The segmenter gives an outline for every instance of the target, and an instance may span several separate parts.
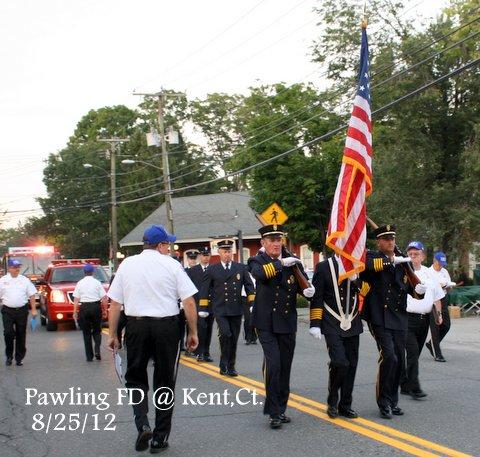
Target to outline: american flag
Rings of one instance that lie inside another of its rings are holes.
[[[366,243],[366,198],[372,193],[372,134],[370,96],[369,65],[369,57],[367,36],[365,26],[362,30],[362,37],[358,86],[349,123],[341,167],[334,198],[327,236],[326,244],[340,256],[339,269],[339,282],[365,269]]]

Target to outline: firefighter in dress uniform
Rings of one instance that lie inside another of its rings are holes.
[[[317,264],[312,281],[315,291],[310,307],[310,334],[315,338],[321,339],[321,333],[324,336],[330,360],[329,364],[328,403],[327,415],[331,418],[335,418],[339,415],[349,418],[357,418],[358,414],[351,408],[354,383],[358,359],[359,336],[363,331],[363,327],[359,313],[359,292],[363,297],[368,293],[369,285],[356,279],[356,274],[353,278],[345,279],[338,285],[338,257],[334,256]]]
[[[399,384],[402,368],[406,363],[405,358],[406,342],[408,322],[407,307],[407,295],[415,292],[408,279],[403,263],[409,262],[410,258],[397,255],[395,243],[396,227],[392,225],[387,225],[377,228],[374,232],[377,243],[378,251],[368,251],[366,258],[366,269],[361,275],[362,280],[367,281],[371,288],[365,299],[362,316],[368,323],[371,334],[375,338],[380,355],[376,389],[376,398],[381,418],[390,419],[395,415],[399,416],[404,414],[403,410],[398,406],[398,398]],[[423,289],[416,292],[420,294],[424,293]]]
[[[296,307],[297,293],[302,293],[307,298],[311,298],[315,291],[313,285],[301,291],[294,273],[293,266],[298,265],[301,273],[306,277],[299,259],[288,254],[282,244],[282,238],[284,234],[282,225],[266,225],[259,229],[262,239],[263,249],[255,256],[249,259],[248,266],[251,273],[256,282],[256,296],[252,311],[253,324],[255,328],[264,353],[263,372],[266,391],[266,400],[264,406],[264,414],[270,416],[270,427],[274,429],[281,427],[283,423],[288,423],[292,420],[285,415],[286,408],[290,391],[290,375],[295,346],[297,326],[297,312]]]
[[[197,315],[201,318],[208,318],[210,313],[208,309],[211,301],[211,308],[219,330],[219,338],[221,353],[221,357],[219,365],[221,375],[235,377],[239,375],[235,367],[237,346],[243,312],[243,307],[241,293],[244,286],[248,301],[252,303],[255,298],[255,290],[245,265],[232,261],[232,247],[234,242],[230,240],[221,240],[217,244],[221,262],[209,266],[205,271],[200,294],[200,310]]]

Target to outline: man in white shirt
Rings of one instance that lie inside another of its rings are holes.
[[[419,379],[419,357],[427,336],[429,327],[430,315],[434,306],[439,310],[441,306],[440,300],[445,296],[436,278],[432,277],[428,268],[421,264],[425,258],[424,247],[420,241],[411,241],[407,248],[407,253],[411,260],[415,274],[419,278],[421,282],[415,290],[419,293],[423,293],[423,297],[407,295],[407,303],[408,325],[406,348],[406,367],[403,366],[400,385],[402,394],[409,395],[415,399],[420,399],[428,395],[421,389]]]
[[[449,301],[448,298],[448,292],[457,284],[452,281],[448,272],[445,267],[447,266],[447,258],[445,253],[440,251],[435,253],[433,263],[429,270],[432,276],[436,277],[441,286],[445,292],[445,296],[442,300],[441,313],[441,318],[442,320],[440,324],[435,321],[435,317],[431,314],[430,321],[431,340],[426,343],[426,346],[435,361],[440,362],[446,362],[440,347],[440,343],[449,331],[451,323],[448,308]]]
[[[168,255],[168,245],[176,240],[175,236],[169,234],[161,225],[153,225],[144,232],[142,253],[125,259],[118,269],[108,292],[111,301],[109,319],[109,346],[114,350],[118,349],[117,326],[122,303],[128,320],[126,326],[127,356],[126,387],[132,389],[133,410],[138,434],[135,446],[136,451],[146,450],[151,437],[150,452],[157,453],[167,449],[173,411],[173,400],[180,349],[180,328],[178,299],[182,301],[189,329],[187,340],[187,349],[192,352],[198,346],[197,325],[197,314],[193,295],[198,291],[179,262]],[[152,434],[148,421],[148,398],[147,393],[149,389],[147,366],[150,359],[154,360],[153,386],[155,410],[155,427]],[[158,397],[154,392],[166,394]]]
[[[100,348],[101,346],[101,330],[102,306],[107,306],[107,300],[106,293],[100,281],[93,277],[96,268],[91,264],[86,264],[83,269],[85,277],[77,283],[73,293],[74,301],[74,311],[73,316],[76,321],[78,316],[78,322],[83,334],[86,357],[88,362],[92,362],[94,354],[97,360],[101,360]],[[80,312],[77,313],[78,306],[80,303]],[[94,350],[92,347],[92,337],[94,342]]]
[[[26,351],[26,329],[30,304],[32,319],[36,319],[37,313],[35,301],[36,288],[28,278],[20,274],[21,263],[13,258],[8,261],[8,273],[0,279],[0,298],[3,304],[1,312],[3,321],[6,359],[6,366],[12,365],[13,357],[14,343],[15,341],[15,358],[17,366],[22,366]]]

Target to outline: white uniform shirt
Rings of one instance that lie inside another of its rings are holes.
[[[3,305],[13,308],[19,308],[27,304],[31,296],[36,294],[36,289],[32,282],[27,277],[20,275],[14,278],[9,273],[1,278],[0,279],[0,298],[2,301]]]
[[[422,283],[427,286],[427,291],[422,299],[417,299],[407,294],[407,312],[411,313],[422,314],[431,312],[434,302],[443,298],[445,294],[435,276],[431,275],[430,269],[422,265],[420,270],[413,270]]]
[[[429,271],[432,277],[435,277],[440,284],[443,289],[447,284],[451,283],[451,278],[448,272],[445,268],[441,268],[441,270],[439,271],[435,270],[433,266],[433,264],[429,269]]]
[[[147,249],[140,254],[126,258],[121,264],[108,291],[108,296],[113,300],[124,305],[125,315],[130,316],[166,317],[179,314],[178,299],[183,300],[199,292],[178,261],[167,255],[160,254],[157,250]]]
[[[93,302],[100,301],[106,294],[101,282],[92,276],[86,276],[78,282],[73,292],[73,297],[78,298],[81,303]]]

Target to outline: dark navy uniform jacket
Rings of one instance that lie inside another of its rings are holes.
[[[340,322],[324,307],[325,303],[335,312],[339,314],[332,277],[328,260],[317,263],[312,282],[315,289],[315,293],[310,305],[310,327],[320,327],[322,334],[337,334],[343,337],[355,336],[363,332],[363,325],[358,311],[359,299],[358,301],[359,288],[355,282],[344,280],[339,286],[339,294],[342,308],[345,313],[346,310],[347,288],[350,283],[350,298],[349,311],[350,315],[353,306],[355,297],[357,297],[355,311],[356,315],[351,322],[351,328],[345,331],[340,328]],[[338,277],[338,264],[335,258],[333,260],[335,271]]]
[[[370,290],[365,299],[362,315],[363,318],[372,324],[381,326],[387,329],[396,330],[406,330],[408,325],[408,318],[406,309],[407,305],[407,294],[413,294],[413,289],[408,281],[408,278],[402,265],[395,266],[388,256],[378,251],[368,251],[366,258],[366,269],[361,275],[361,279],[367,282],[370,286]]]
[[[194,296],[195,301],[197,305],[197,310],[199,310],[200,291],[202,286],[204,275],[204,271],[200,263],[194,266],[195,267],[186,268],[185,271],[194,284],[198,291]],[[206,311],[211,312],[211,308]]]
[[[223,267],[222,263],[212,264],[208,267],[204,275],[200,291],[200,298],[199,302],[201,311],[207,311],[210,304],[212,312],[216,316],[234,316],[243,315],[243,306],[241,293],[243,286],[247,295],[247,301],[253,302],[255,295],[255,289],[246,266],[237,262],[231,262],[230,267],[228,271]]]
[[[251,257],[248,261],[249,270],[256,281],[256,295],[252,315],[252,322],[254,327],[260,330],[264,330],[276,333],[295,333],[297,329],[297,293],[302,293],[294,275],[292,267],[283,267],[279,259],[274,260],[264,252],[260,252],[257,256]],[[305,276],[302,265],[298,265]]]

